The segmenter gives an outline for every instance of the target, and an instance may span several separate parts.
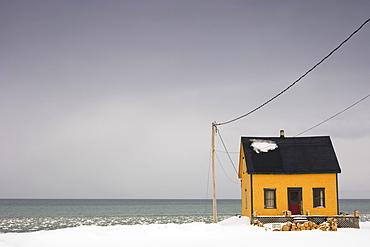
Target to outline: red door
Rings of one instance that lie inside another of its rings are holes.
[[[299,188],[296,188],[292,189],[288,189],[288,193],[289,209],[292,213],[292,215],[300,215],[301,213],[301,189]]]

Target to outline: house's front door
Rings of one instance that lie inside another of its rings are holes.
[[[301,188],[289,188],[288,191],[288,197],[289,209],[292,213],[292,215],[300,215],[301,213]]]

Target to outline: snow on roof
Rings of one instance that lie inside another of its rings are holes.
[[[271,150],[274,150],[279,147],[278,146],[275,141],[269,140],[255,139],[251,139],[251,146],[256,153],[265,152],[267,152]]]

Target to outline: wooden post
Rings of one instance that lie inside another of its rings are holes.
[[[217,207],[216,194],[216,190],[215,165],[215,156],[214,158],[215,152],[215,138],[216,126],[214,121],[212,124],[212,151],[211,155],[212,161],[212,183],[213,201],[213,222],[216,223],[217,223]]]

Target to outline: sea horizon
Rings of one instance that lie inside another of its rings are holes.
[[[89,198],[81,199],[70,199],[48,198],[39,199],[29,198],[21,198],[11,199],[7,199],[0,199],[0,232],[25,232],[45,230],[51,230],[84,225],[109,226],[114,225],[135,225],[158,224],[170,224],[168,223],[181,224],[195,222],[213,223],[212,199],[119,199],[93,199]],[[359,210],[361,215],[361,221],[369,221],[370,217],[370,199],[339,199],[339,212],[344,212],[349,214],[353,214],[354,210]],[[217,199],[217,211],[219,220],[223,220],[236,215],[241,215],[241,199]]]
[[[0,200],[8,200],[6,199],[13,200],[29,200],[27,199],[34,200],[62,200],[214,200],[211,198],[204,199],[200,198],[66,198],[62,197],[52,198],[47,198],[37,197],[33,198],[29,197],[20,198],[2,197],[4,198],[0,198]],[[370,200],[370,198],[340,198],[337,200]],[[217,198],[217,200],[242,200],[239,198]]]

